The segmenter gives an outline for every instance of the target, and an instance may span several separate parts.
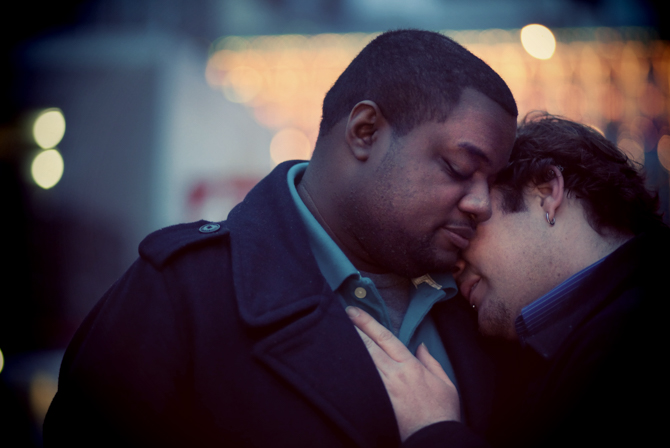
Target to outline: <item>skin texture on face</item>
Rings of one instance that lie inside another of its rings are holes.
[[[457,277],[461,291],[471,304],[477,308],[480,331],[487,335],[505,337],[509,339],[515,339],[514,319],[519,315],[522,308],[548,291],[555,286],[550,273],[545,273],[543,268],[550,254],[544,253],[542,244],[549,226],[547,222],[538,221],[536,214],[531,212],[530,208],[522,212],[505,214],[500,210],[501,195],[495,188],[491,194],[493,205],[493,213],[489,220],[478,227],[476,236],[463,254],[466,265],[464,269]]]
[[[552,175],[549,181],[536,185],[527,185],[522,193],[526,210],[513,213],[503,213],[501,208],[502,198],[500,191],[494,188],[491,193],[493,214],[490,219],[478,226],[477,235],[463,252],[455,278],[464,297],[477,308],[480,331],[487,335],[516,339],[515,322],[523,307],[538,299],[569,277],[611,253],[633,235],[605,231],[602,235],[590,226],[580,199],[572,196],[564,188],[564,179],[558,167],[551,166]]]
[[[370,272],[392,272],[409,277],[415,277],[429,272],[451,270],[456,262],[458,252],[468,246],[476,225],[489,218],[491,211],[489,184],[496,172],[506,165],[513,142],[516,127],[515,118],[506,113],[499,105],[475,90],[465,89],[459,103],[444,123],[426,121],[402,137],[396,138],[388,126],[381,130],[365,159],[360,165],[344,199],[345,206],[340,208],[347,237],[340,240],[347,241],[350,258],[358,259]]]

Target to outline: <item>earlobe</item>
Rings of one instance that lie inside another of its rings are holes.
[[[367,100],[359,102],[355,105],[350,114],[347,123],[345,133],[345,141],[355,157],[360,161],[366,161],[369,157],[372,146],[378,137],[378,132],[381,126],[386,123],[384,118],[378,106],[372,101]]]
[[[556,166],[553,165],[549,168],[553,174],[551,179],[537,186],[537,188],[541,196],[541,205],[547,221],[552,226],[556,223],[556,213],[562,202],[564,197],[564,179],[560,169]]]

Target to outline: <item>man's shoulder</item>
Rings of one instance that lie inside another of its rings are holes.
[[[196,222],[174,225],[156,231],[147,236],[139,245],[139,253],[141,258],[147,261],[156,269],[160,269],[176,257],[184,253],[227,243],[230,230],[226,221],[212,222],[201,220]]]
[[[581,313],[578,319],[566,322],[574,328],[564,341],[554,361],[565,366],[565,370],[580,375],[598,370],[603,375],[607,374],[609,368],[601,369],[604,364],[615,366],[625,358],[639,368],[651,362],[666,340],[661,331],[669,313],[667,300],[663,300],[667,293],[665,277],[670,267],[667,257],[662,256],[668,248],[670,233],[666,226],[639,235],[611,259],[603,262],[602,267],[576,295],[585,305],[574,313]]]

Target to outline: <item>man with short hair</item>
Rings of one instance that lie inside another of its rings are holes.
[[[354,304],[371,312],[413,350],[423,340],[449,372],[451,351],[466,349],[453,334],[448,312],[437,312],[457,290],[450,274],[460,249],[468,246],[476,225],[491,216],[489,185],[496,173],[506,165],[516,129],[516,104],[506,84],[487,65],[444,35],[416,30],[402,30],[381,34],[360,52],[326,95],[319,137],[311,162],[285,162],[260,182],[223,222],[185,224],[157,231],[140,244],[140,259],[102,298],[77,332],[63,359],[58,391],[47,416],[44,429],[45,444],[78,445],[245,446],[397,446],[400,442],[391,406],[379,377],[343,308]],[[483,421],[478,377],[456,375],[467,416],[475,427]]]
[[[457,279],[466,304],[475,309],[480,333],[513,341],[510,347],[497,347],[503,366],[488,439],[494,446],[649,446],[660,441],[664,412],[656,405],[667,402],[660,353],[665,347],[664,326],[667,314],[670,232],[657,213],[658,200],[647,191],[637,165],[598,132],[583,125],[548,115],[535,115],[520,126],[508,167],[500,173],[492,191],[493,213],[491,219],[479,225],[473,242],[464,250]],[[486,444],[458,422],[458,398],[447,378],[423,348],[418,354],[421,364],[363,313],[348,309],[353,321],[378,342],[366,341],[391,395],[403,437],[410,446],[478,446]],[[444,397],[439,403],[426,399],[422,404],[416,397]],[[467,359],[450,358],[454,364],[467,363]]]

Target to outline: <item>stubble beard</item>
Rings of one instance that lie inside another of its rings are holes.
[[[386,272],[391,272],[409,278],[415,278],[430,272],[448,272],[453,266],[453,260],[439,260],[433,242],[435,232],[426,234],[418,238],[404,230],[402,223],[393,220],[392,208],[388,203],[385,208],[378,203],[369,207],[364,206],[356,201],[350,201],[352,212],[347,220],[350,234],[354,235],[358,244],[367,255],[369,260]],[[384,215],[386,219],[377,218]]]
[[[406,225],[398,215],[394,205],[394,194],[404,198],[400,203],[409,201],[414,193],[408,186],[398,186],[398,173],[406,169],[404,160],[398,152],[397,139],[391,143],[391,147],[376,171],[376,180],[373,185],[367,185],[371,190],[350,190],[348,196],[348,205],[343,209],[348,211],[347,224],[349,232],[356,240],[373,264],[386,271],[409,278],[414,278],[432,272],[451,272],[456,260],[456,254],[450,259],[440,260],[433,240],[439,229],[438,227],[420,236],[410,234],[406,229]]]
[[[497,337],[502,337],[506,339],[514,339],[516,333],[514,330],[512,312],[502,299],[496,297],[487,301],[486,308],[486,314],[482,315],[484,310],[480,309],[478,312],[483,319],[479,321],[479,331],[486,336]]]

